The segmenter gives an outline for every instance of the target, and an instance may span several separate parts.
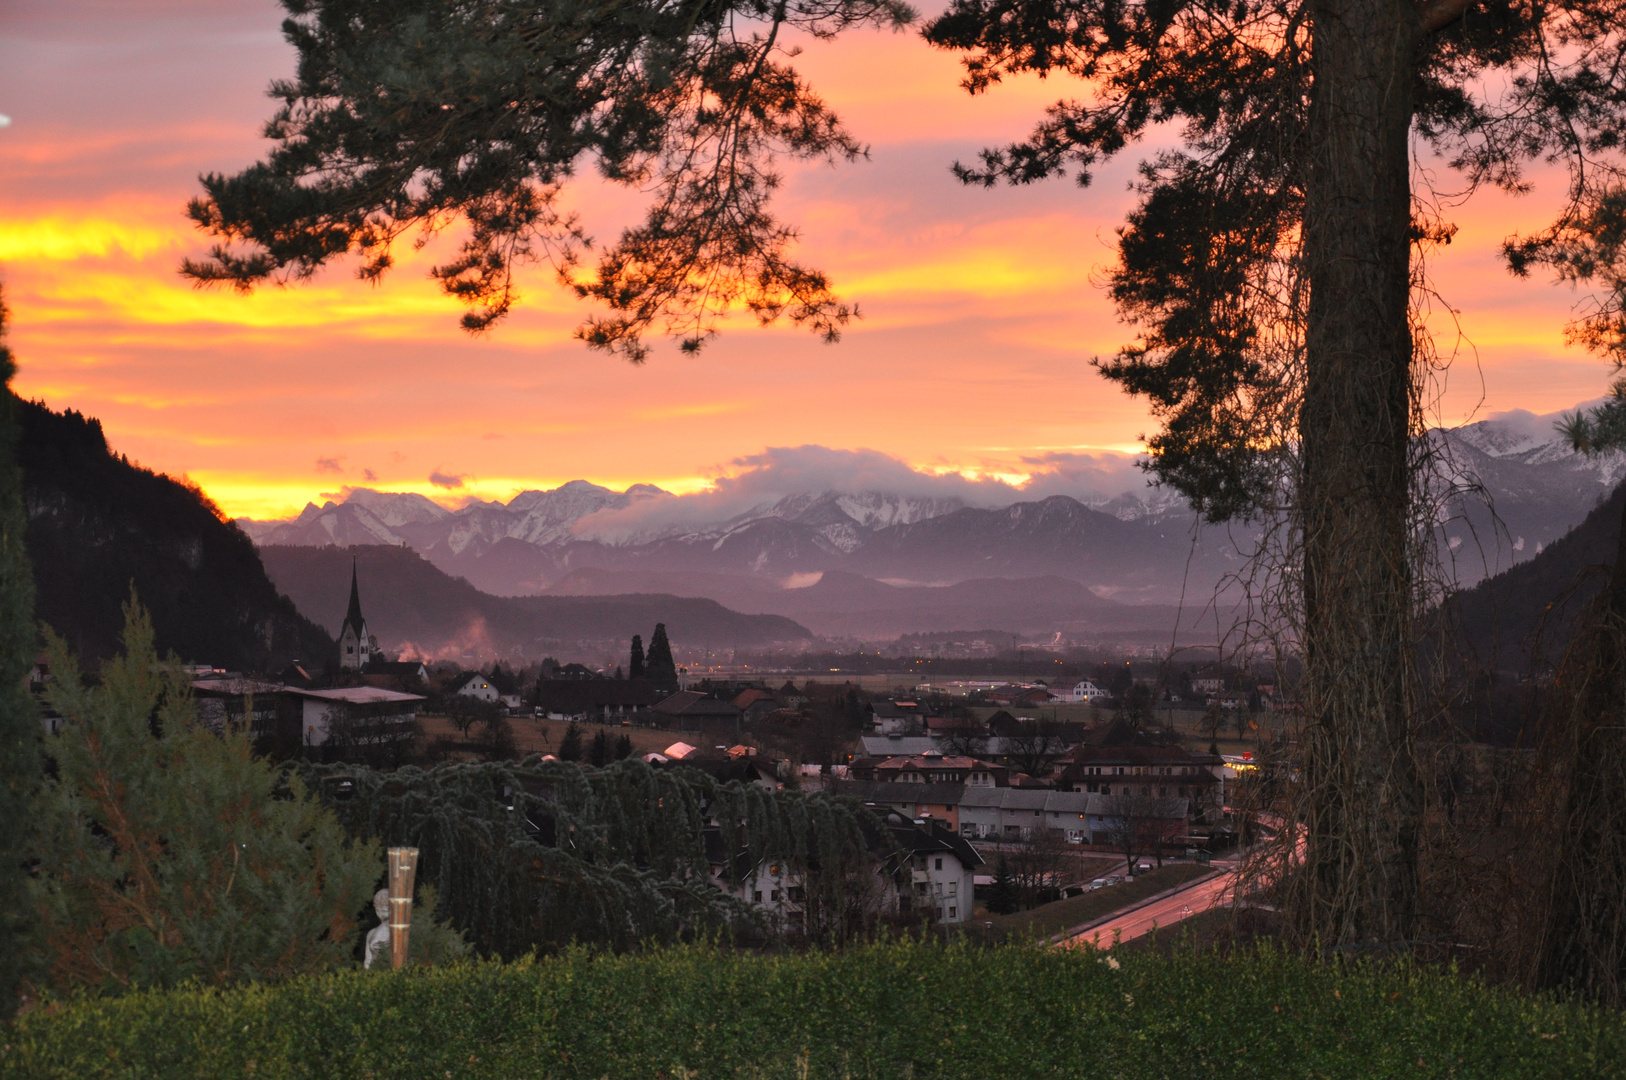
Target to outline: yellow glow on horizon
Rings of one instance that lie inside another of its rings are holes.
[[[620,492],[636,483],[650,483],[673,494],[686,495],[711,489],[712,482],[704,477],[688,476],[652,480],[576,477],[554,478],[471,478],[463,488],[448,489],[425,482],[378,481],[338,486],[330,480],[284,480],[262,475],[200,470],[188,474],[183,478],[203,490],[229,518],[250,518],[263,521],[283,520],[297,516],[308,503],[343,502],[348,489],[367,488],[383,492],[419,494],[449,509],[456,509],[472,501],[500,501],[506,503],[524,490],[552,490],[571,480],[583,479]]]
[[[40,217],[0,220],[0,261],[11,262],[69,261],[85,258],[107,258],[119,253],[139,259],[180,246],[182,242],[177,230],[166,230],[126,218],[90,217],[77,218],[57,213]]]

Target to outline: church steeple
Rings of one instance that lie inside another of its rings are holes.
[[[365,620],[361,612],[356,563],[353,556],[352,565],[352,579],[348,607],[339,638],[341,669],[359,669],[365,667],[371,657],[371,641],[367,631]]]

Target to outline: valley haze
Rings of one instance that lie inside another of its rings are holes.
[[[508,502],[471,499],[446,505],[416,493],[349,488],[287,520],[237,522],[261,548],[278,586],[298,601],[305,587],[280,549],[386,546],[410,549],[443,573],[493,597],[669,596],[708,599],[743,614],[780,616],[821,637],[875,642],[907,634],[986,629],[1077,642],[1168,643],[1177,625],[1210,641],[1235,597],[1227,582],[1244,566],[1252,534],[1247,526],[1207,527],[1170,491],[1149,485],[1136,460],[1126,455],[1072,455],[1050,460],[1019,487],[999,478],[927,474],[877,452],[805,447],[771,450],[735,461],[736,471],[701,493],[677,494],[643,483],[619,491],[582,480],[515,494]],[[1626,464],[1577,456],[1556,435],[1551,417],[1515,412],[1431,435],[1441,446],[1442,551],[1464,587],[1537,554],[1584,518],[1626,473]]]

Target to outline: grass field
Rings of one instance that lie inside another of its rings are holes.
[[[1374,1080],[1517,1080],[1619,1077],[1626,1057],[1626,1024],[1622,1015],[1494,990],[1452,973],[1404,965],[1319,965],[1268,949],[1222,959],[1218,955],[933,945],[904,941],[822,953],[760,955],[697,946],[624,957],[577,951],[545,960],[378,973],[350,972],[219,992],[198,990],[143,993],[37,1011],[0,1033],[0,1080],[216,1080],[446,1080],[679,1080],[998,1080],[1051,1077],[1085,1080]]]

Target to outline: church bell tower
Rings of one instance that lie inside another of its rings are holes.
[[[353,557],[352,578],[348,608],[339,637],[339,667],[345,670],[360,670],[367,665],[372,656],[372,640],[369,636],[360,605],[356,566]]]

